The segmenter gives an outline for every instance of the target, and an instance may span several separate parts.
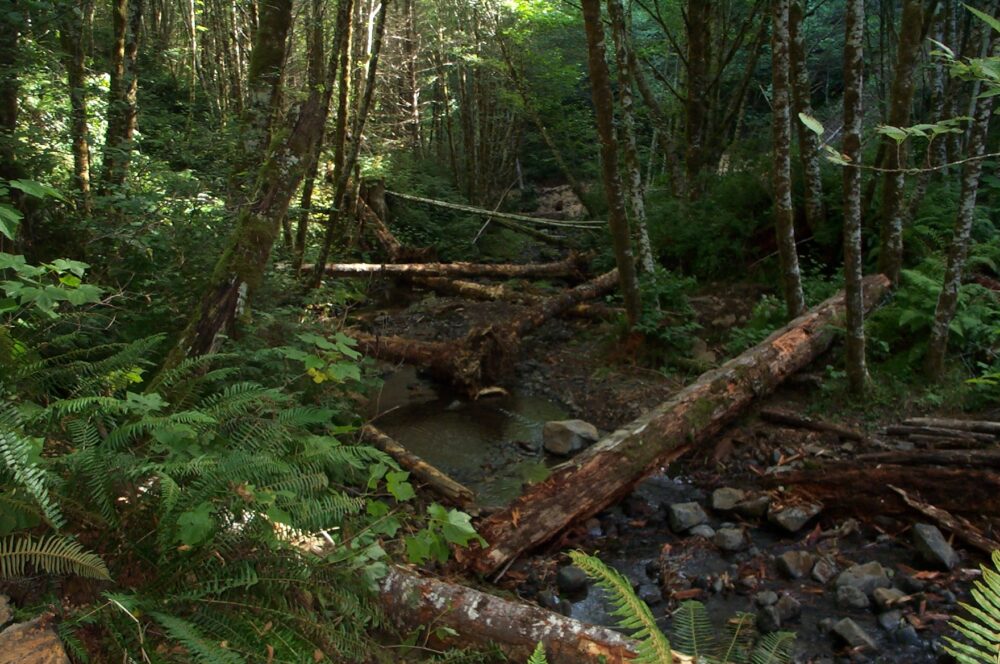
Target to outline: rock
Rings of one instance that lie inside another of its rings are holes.
[[[734,511],[738,514],[747,518],[761,518],[766,514],[769,508],[771,500],[769,496],[765,495],[758,496],[749,498],[739,503],[734,507]]]
[[[748,543],[747,539],[743,530],[735,528],[722,528],[716,532],[713,542],[720,550],[733,552],[745,549]]]
[[[9,598],[5,595],[0,594],[0,629],[12,620],[13,614],[9,602]]]
[[[853,648],[866,647],[876,650],[876,645],[870,635],[853,621],[849,618],[844,618],[833,625],[832,632],[838,636],[846,643]]]
[[[824,558],[820,558],[815,564],[811,573],[811,577],[816,581],[824,585],[827,583],[836,575],[837,571],[836,567],[828,560]]]
[[[784,624],[796,619],[800,616],[802,607],[799,601],[789,594],[785,594],[781,598],[775,605],[777,611],[781,621]]]
[[[878,619],[879,625],[886,631],[892,633],[896,631],[900,626],[900,622],[902,619],[902,612],[899,610],[890,610],[879,614]]]
[[[639,598],[649,606],[654,606],[662,602],[662,594],[659,588],[653,584],[644,584],[640,586],[638,593]]]
[[[927,562],[948,570],[953,569],[958,562],[958,556],[954,550],[948,543],[938,528],[929,524],[915,524],[913,528],[913,541],[916,549]]]
[[[867,595],[871,595],[876,588],[886,588],[890,586],[890,582],[885,570],[876,560],[862,565],[854,565],[839,574],[835,582],[838,588],[846,586],[855,587]]]
[[[714,538],[716,531],[710,526],[706,524],[701,524],[692,528],[689,532],[690,535],[695,536],[702,537],[706,539],[710,539]]]
[[[0,664],[71,664],[69,659],[58,636],[44,616],[28,622],[12,624],[0,633]]]
[[[689,502],[685,503],[677,503],[673,504],[668,507],[668,518],[671,529],[678,533],[686,531],[697,525],[704,523],[707,519],[707,515],[699,504],[695,502]]]
[[[762,608],[760,612],[758,612],[756,621],[758,632],[765,633],[777,631],[781,626],[781,619],[778,611],[775,606],[767,606]]]
[[[816,561],[815,555],[805,551],[789,551],[782,554],[777,558],[776,565],[779,571],[790,579],[799,579],[808,575],[812,569]]]
[[[906,593],[912,594],[924,591],[928,584],[923,580],[915,578],[905,573],[899,573],[894,578],[895,584]]]
[[[863,591],[856,587],[852,586],[842,586],[837,588],[837,604],[842,607],[858,609],[863,609],[868,607],[870,603],[868,597]]]
[[[923,645],[919,636],[915,628],[912,625],[906,624],[900,627],[894,634],[895,640],[899,643],[908,646],[919,646]]]
[[[545,590],[538,593],[536,597],[536,600],[541,607],[558,613],[560,605],[560,598],[552,591]]]
[[[661,571],[659,560],[651,559],[645,562],[644,569],[646,574],[649,578],[656,579],[660,577]]]
[[[906,597],[905,593],[895,588],[876,588],[873,592],[873,598],[877,607],[884,610],[900,603],[901,600]]]
[[[812,518],[819,514],[822,509],[822,505],[818,503],[809,503],[785,508],[778,511],[769,511],[767,520],[771,523],[779,526],[788,532],[793,533],[797,532],[803,528]]]
[[[560,568],[556,577],[556,585],[560,592],[568,595],[580,593],[587,588],[588,580],[586,574],[580,569],[571,565],[567,565]]]
[[[746,494],[743,490],[727,487],[723,487],[713,491],[711,498],[711,506],[713,510],[720,512],[725,512],[732,511],[740,502],[744,501]]]
[[[559,456],[568,456],[582,450],[599,439],[599,434],[596,427],[582,420],[547,421],[543,427],[543,445],[546,451]]]
[[[757,604],[762,607],[774,605],[778,602],[778,597],[776,593],[772,591],[766,590],[757,593],[754,599]]]

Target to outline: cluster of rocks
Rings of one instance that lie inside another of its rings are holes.
[[[58,636],[50,624],[50,617],[43,616],[29,621],[10,624],[14,616],[8,597],[0,594],[0,664],[22,664],[29,662],[36,664],[69,664],[70,661]]]

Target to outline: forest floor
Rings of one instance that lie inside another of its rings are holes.
[[[912,541],[913,515],[858,513],[834,504],[822,505],[819,515],[793,530],[778,526],[752,507],[735,511],[715,502],[712,492],[723,487],[744,491],[748,503],[780,505],[784,497],[780,486],[763,489],[761,481],[826,460],[849,460],[862,453],[886,450],[884,442],[845,440],[836,434],[774,424],[757,417],[756,410],[715,437],[714,441],[644,481],[626,500],[577,526],[534,556],[517,560],[502,576],[499,585],[530,601],[582,620],[609,625],[614,622],[598,591],[575,587],[558,572],[568,561],[562,552],[574,547],[593,552],[625,574],[666,627],[672,610],[685,598],[703,600],[718,625],[740,610],[757,612],[759,628],[796,631],[798,662],[871,661],[936,662],[946,622],[966,592],[980,558],[969,552],[952,572],[937,568],[918,555]],[[559,419],[558,413],[590,422],[604,433],[613,430],[667,399],[694,376],[671,375],[638,366],[633,355],[637,347],[615,341],[619,331],[612,323],[560,318],[550,320],[525,339],[509,388],[555,404],[556,410],[522,410],[505,402],[496,409],[508,417],[537,419]],[[465,453],[472,468],[447,468],[472,483],[497,474],[528,456],[552,465],[538,445],[514,444],[489,431],[487,448],[477,449],[469,439],[479,435],[460,423],[454,441],[446,433],[455,421],[479,420],[484,431],[506,426],[479,405],[462,406],[462,399],[412,373],[387,366],[387,375],[403,376],[402,395],[382,403],[392,435],[409,447],[414,430],[428,428],[433,448],[444,448],[444,460]],[[371,331],[415,339],[458,340],[475,325],[509,319],[520,307],[506,302],[477,302],[394,288],[381,299],[397,304],[362,313]],[[702,329],[694,354],[706,366],[726,359],[723,343],[731,326],[744,324],[757,297],[752,287],[726,288],[693,300]],[[821,376],[808,370],[756,405],[805,414],[828,406]],[[670,511],[689,502],[702,506],[698,527],[680,533],[670,526]],[[421,424],[407,416],[392,423],[392,409],[418,401]],[[863,431],[876,431],[896,421],[838,422]],[[856,573],[843,585],[838,574],[856,564]],[[873,586],[892,586],[874,594]],[[864,491],[865,487],[844,487],[848,491]]]

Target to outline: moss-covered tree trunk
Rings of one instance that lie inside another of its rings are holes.
[[[635,325],[641,314],[641,301],[636,278],[636,269],[629,234],[628,224],[618,166],[617,142],[615,138],[613,103],[610,80],[606,57],[600,0],[583,0],[583,13],[588,49],[588,67],[601,151],[602,179],[609,209],[609,226],[618,270],[619,282],[625,304],[627,318],[630,326]]]
[[[132,143],[137,124],[137,88],[138,84],[137,59],[143,16],[143,0],[116,0],[113,6],[113,22],[115,39],[112,53],[108,108],[108,119],[103,154],[103,161],[99,191],[106,194],[110,188],[123,185],[127,178],[131,159]]]
[[[859,168],[848,166],[843,169],[844,192],[843,205],[843,239],[845,282],[846,342],[846,369],[850,385],[855,394],[860,394],[864,389],[867,378],[865,351],[864,310],[862,297],[861,172]],[[851,164],[861,164],[861,137],[863,117],[862,95],[863,77],[864,0],[849,0],[846,7],[844,61],[844,131],[843,152]]]
[[[91,204],[90,147],[88,122],[86,86],[86,69],[85,64],[86,52],[84,35],[87,30],[91,12],[89,8],[90,0],[85,0],[77,5],[79,12],[67,12],[60,29],[60,43],[63,53],[67,76],[67,84],[70,102],[70,129],[72,150],[74,165],[74,181],[79,194],[80,208],[85,214],[89,213]]]
[[[806,64],[807,54],[804,35],[804,15],[803,0],[792,0],[789,17],[790,41],[791,83],[795,116],[791,121],[797,128],[799,155],[804,185],[805,212],[806,224],[813,233],[820,227],[825,215],[823,207],[823,192],[820,165],[820,138],[797,118],[798,114],[813,115],[811,103],[811,82]]]
[[[699,178],[705,162],[705,131],[708,115],[708,68],[711,61],[711,17],[712,3],[702,0],[688,0],[687,5],[686,95],[684,99],[686,147],[685,152],[686,182],[689,197],[697,197],[700,191]]]
[[[782,283],[788,317],[793,318],[801,314],[805,307],[795,238],[791,178],[791,136],[789,74],[790,70],[789,53],[789,0],[772,0],[772,57],[773,159],[773,205]]]

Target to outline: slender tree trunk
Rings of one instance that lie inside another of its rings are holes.
[[[773,147],[773,165],[774,213],[783,290],[789,319],[798,317],[805,309],[794,231],[794,211],[792,206],[790,145],[791,141],[789,75],[789,0],[772,0],[773,25],[772,33]]]
[[[806,127],[798,118],[798,114],[813,115],[811,104],[811,84],[806,62],[807,51],[805,45],[803,20],[804,16],[804,0],[792,0],[789,13],[791,77],[794,108],[796,116],[791,119],[797,128],[799,155],[803,173],[806,223],[810,230],[814,232],[821,226],[825,216],[823,205],[823,193],[820,166],[820,137]]]
[[[961,192],[952,241],[949,251],[943,286],[938,298],[927,356],[927,372],[930,379],[937,380],[943,376],[949,333],[949,327],[956,312],[962,276],[969,248],[971,232],[974,219],[978,187],[983,165],[981,159],[974,159],[963,164]],[[994,96],[980,96],[977,102],[975,117],[966,151],[968,157],[978,157],[984,155]],[[994,31],[989,50],[995,56],[998,52],[998,36]]]
[[[886,173],[883,185],[881,207],[879,270],[890,278],[894,286],[898,284],[902,265],[903,251],[902,227],[906,207],[904,203],[905,177],[899,170],[906,165],[906,143],[897,144],[884,136],[886,155],[884,167],[898,171]],[[916,69],[922,39],[923,23],[923,0],[906,0],[903,9],[887,125],[902,127],[909,125],[915,85]]]
[[[406,91],[405,107],[407,111],[406,125],[410,148],[420,155],[422,145],[420,110],[420,89],[417,71],[418,67],[418,54],[417,33],[415,25],[414,6],[415,0],[404,0],[404,14],[405,26],[403,40],[403,45],[406,73],[406,83],[404,87]]]
[[[641,314],[641,301],[636,279],[636,273],[618,168],[617,147],[614,132],[613,105],[610,80],[606,59],[600,0],[583,0],[582,4],[588,51],[588,66],[591,82],[591,88],[597,123],[597,129],[601,145],[601,157],[602,177],[609,208],[609,224],[618,270],[620,285],[625,304],[629,327],[635,325]]]
[[[86,53],[84,35],[88,28],[89,6],[91,0],[85,0],[79,5],[80,13],[78,17],[75,12],[67,12],[60,33],[60,40],[65,59],[70,102],[70,126],[75,182],[79,192],[80,209],[87,215],[91,210],[90,189],[90,152],[86,90]]]
[[[110,60],[108,103],[108,119],[104,143],[101,179],[98,192],[104,195],[119,171],[118,161],[122,147],[121,141],[124,134],[126,98],[126,47],[129,17],[129,0],[114,0],[112,4],[112,22],[114,38]]]
[[[687,87],[685,99],[686,139],[685,161],[686,169],[686,182],[690,198],[697,198],[701,189],[698,179],[705,164],[705,131],[708,115],[708,69],[711,59],[711,31],[710,26],[712,3],[702,0],[687,0],[687,55],[686,59]]]
[[[633,106],[632,84],[633,80],[628,52],[628,41],[626,37],[627,24],[624,11],[619,0],[608,0],[607,4],[615,50],[616,67],[618,74],[618,82],[620,117],[620,130],[625,166],[625,191],[628,201],[632,234],[635,238],[640,268],[647,273],[654,272],[655,266],[649,235],[644,200],[644,190],[641,165],[638,153]]]
[[[843,168],[844,188],[844,222],[843,235],[845,282],[846,342],[846,371],[853,394],[861,394],[865,388],[867,377],[864,326],[864,307],[862,289],[861,186],[862,169],[852,166]],[[843,151],[851,164],[861,164],[861,136],[863,117],[862,97],[863,79],[864,0],[847,0],[844,59],[844,132]]]

